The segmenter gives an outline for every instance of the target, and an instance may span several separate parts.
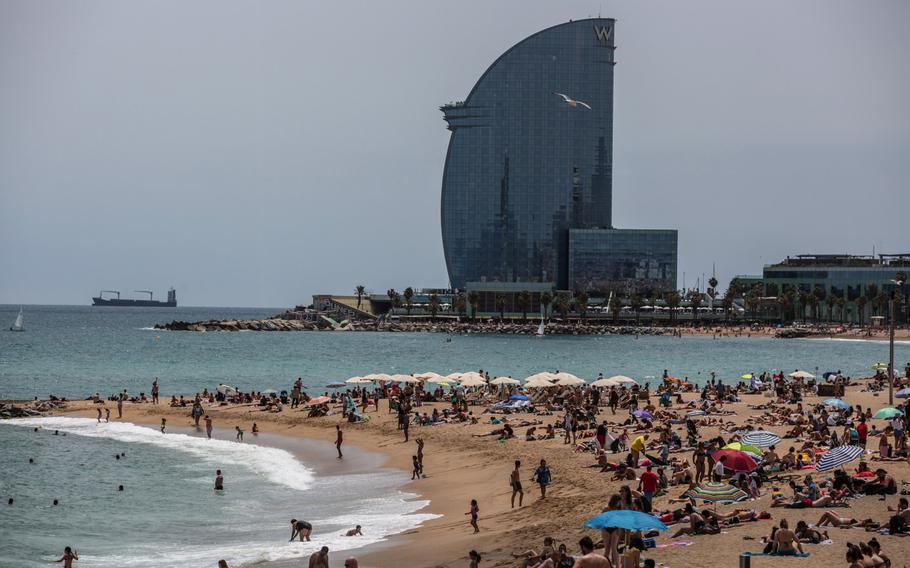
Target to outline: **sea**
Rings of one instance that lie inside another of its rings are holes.
[[[410,476],[404,472],[383,468],[381,456],[353,450],[343,469],[336,463],[331,445],[265,435],[238,444],[230,431],[217,431],[212,441],[195,431],[170,428],[166,436],[152,428],[126,423],[98,423],[95,419],[45,417],[0,421],[0,568],[31,568],[57,559],[68,544],[78,550],[80,567],[212,567],[223,557],[231,567],[304,557],[323,544],[338,552],[381,542],[392,534],[412,529],[431,517],[422,511],[427,502],[402,488]],[[871,365],[888,359],[887,341],[745,338],[618,336],[535,336],[520,335],[345,332],[173,332],[154,330],[154,324],[176,320],[263,318],[282,309],[198,308],[122,308],[79,306],[22,306],[26,332],[8,332],[20,306],[1,305],[0,320],[0,399],[63,397],[82,400],[97,392],[106,397],[126,389],[132,394],[147,392],[156,377],[163,397],[189,395],[225,382],[243,390],[286,389],[300,376],[311,394],[326,393],[328,383],[370,373],[450,372],[484,369],[494,376],[524,377],[543,370],[571,372],[585,379],[622,374],[655,385],[664,370],[701,385],[713,373],[730,384],[744,374],[775,370],[840,371],[853,377],[871,375]],[[313,543],[289,543],[291,517],[308,520],[315,526]],[[894,346],[898,369],[910,361],[910,341]],[[226,471],[226,492],[218,493],[211,489],[216,468]],[[365,537],[341,537],[354,523],[363,525]]]

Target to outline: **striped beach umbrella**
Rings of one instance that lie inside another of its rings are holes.
[[[730,503],[740,501],[748,497],[746,492],[728,483],[704,482],[687,491],[684,495],[693,499],[715,503]]]
[[[834,469],[861,457],[864,453],[864,449],[857,446],[847,445],[843,445],[834,448],[824,454],[816,465],[816,471],[826,471]]]
[[[754,431],[743,435],[741,439],[744,443],[763,448],[773,446],[781,442],[781,438],[772,432],[766,431]]]

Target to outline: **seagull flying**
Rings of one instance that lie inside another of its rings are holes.
[[[587,103],[580,101],[575,100],[564,94],[554,92],[553,94],[560,96],[571,108],[577,108],[579,105],[591,110],[591,107]]]

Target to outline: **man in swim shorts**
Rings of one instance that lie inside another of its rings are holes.
[[[328,550],[329,552],[328,546],[323,546],[320,550],[313,553],[309,559],[308,568],[329,568]]]
[[[519,507],[521,507],[523,502],[523,488],[520,479],[520,473],[519,469],[521,464],[520,460],[516,460],[514,469],[511,474],[510,479],[510,484],[512,489],[511,502],[511,508],[515,507],[514,502],[517,494],[519,497]]]
[[[298,535],[301,542],[305,540],[310,542],[310,536],[312,529],[312,525],[305,521],[299,521],[296,519],[291,519],[292,533],[290,539],[292,542]]]

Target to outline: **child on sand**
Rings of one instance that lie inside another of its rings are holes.
[[[412,480],[420,478],[421,474],[421,468],[417,454],[412,456],[413,467],[412,476]]]
[[[466,515],[470,515],[471,519],[470,523],[473,528],[474,526],[474,534],[479,533],[479,528],[477,522],[478,521],[479,509],[478,504],[476,499],[472,499],[470,505],[470,511],[464,514]]]

